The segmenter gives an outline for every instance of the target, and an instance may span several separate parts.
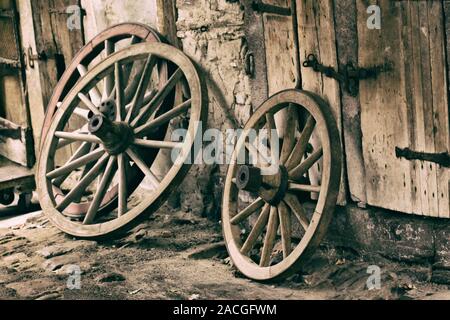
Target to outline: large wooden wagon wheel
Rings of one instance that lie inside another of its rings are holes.
[[[135,45],[112,55],[89,71],[68,94],[56,113],[42,146],[37,175],[37,184],[42,208],[51,221],[63,231],[76,237],[89,238],[105,237],[139,223],[144,214],[156,211],[184,178],[190,167],[189,159],[193,156],[195,139],[202,136],[200,123],[206,120],[207,95],[203,83],[190,59],[174,47],[160,43],[146,43]],[[108,77],[113,77],[113,89],[115,93],[113,117],[94,104],[88,93]],[[126,103],[125,66],[131,63],[143,62],[144,69],[138,80],[138,84],[130,103]],[[63,166],[57,167],[54,162],[63,144],[78,144],[80,153],[91,143],[99,146],[80,158],[76,154]],[[167,81],[155,87],[151,81],[159,72],[157,63],[161,61],[170,64],[174,71]],[[170,122],[186,124],[187,136],[183,141],[172,141],[166,132]],[[173,162],[166,171],[157,173],[153,161],[159,153],[171,149]],[[85,118],[85,123],[77,131],[69,131],[66,126],[70,119],[82,112],[91,112],[93,116]],[[75,219],[65,212],[72,203],[89,203],[86,214]],[[167,96],[172,95],[178,83],[183,83],[185,100],[176,105],[167,105]],[[118,185],[117,199],[107,208],[102,208],[102,204],[111,200],[106,198],[113,185]],[[55,192],[55,187],[64,193]],[[135,184],[130,187],[130,180]],[[79,170],[84,167],[89,170]]]
[[[88,44],[83,47],[70,64],[56,86],[48,105],[43,125],[41,137],[41,144],[45,139],[46,135],[51,124],[55,113],[67,94],[72,89],[76,82],[98,63],[115,52],[125,47],[143,42],[162,42],[163,40],[156,31],[150,27],[143,24],[135,23],[125,23],[116,25],[105,30],[93,38]],[[114,113],[114,103],[113,78],[110,74],[103,82],[89,91],[88,96],[95,105],[101,107],[105,112]],[[128,64],[124,67],[124,81],[127,85],[125,95],[125,100],[127,104],[130,102],[137,87],[139,78],[137,75],[142,74],[143,64],[138,65]],[[89,206],[89,202],[84,203],[72,203],[66,211],[68,216],[79,217],[85,215]],[[158,62],[158,74],[161,85],[166,82],[170,75],[169,65],[162,60]],[[98,146],[94,144],[87,144],[74,152],[77,158],[84,156]],[[102,208],[117,198],[118,186],[109,190],[105,198],[110,201],[104,201]],[[84,118],[93,115],[86,110],[76,109],[77,115]],[[167,104],[172,104],[174,96],[170,94],[167,98]],[[55,191],[62,193],[55,185]],[[130,188],[134,184],[130,181]],[[79,123],[78,118],[74,122]]]
[[[52,119],[58,107],[62,102],[67,94],[73,87],[78,80],[87,73],[88,69],[124,46],[136,44],[143,42],[162,42],[163,40],[157,32],[147,25],[136,23],[123,23],[111,27],[103,31],[96,36],[79,51],[62,76],[54,90],[53,94],[48,104],[41,134],[41,145],[43,142],[47,132],[52,122]],[[112,90],[111,85],[111,78],[102,85],[101,89],[95,87],[89,94],[94,103],[98,104],[107,99]],[[167,66],[161,65],[160,67],[161,77],[167,77]]]
[[[238,269],[249,278],[260,281],[278,279],[294,274],[315,250],[323,238],[332,216],[337,201],[341,172],[341,146],[337,125],[329,107],[322,99],[311,93],[298,90],[289,90],[278,93],[263,104],[250,119],[237,143],[228,171],[225,184],[222,219],[224,235],[230,256]],[[283,139],[279,139],[280,128],[276,128],[275,115],[286,108],[289,115],[285,128]],[[318,199],[313,203],[316,208],[311,208],[305,204],[313,199]],[[259,139],[261,133],[266,133],[267,139]],[[258,133],[258,139],[251,138],[253,132]],[[255,143],[267,141],[269,143]]]

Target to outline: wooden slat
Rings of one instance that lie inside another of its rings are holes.
[[[361,112],[359,97],[352,97],[345,89],[341,88],[342,114],[345,148],[345,157],[346,167],[349,173],[347,176],[349,197],[361,207],[367,206],[367,195],[365,181],[365,171],[362,147],[361,126],[360,116]],[[358,38],[357,29],[357,13],[355,0],[339,0],[334,2],[334,16],[336,32],[336,43],[340,68],[344,68],[349,61],[356,63],[358,60],[358,42],[354,40]]]
[[[408,26],[400,27],[398,15],[399,11],[394,4],[384,0],[380,2],[383,18],[381,30],[368,30],[367,25],[367,8],[372,1],[357,1],[358,16],[359,66],[368,66],[385,63],[387,59],[395,64],[392,72],[379,75],[376,79],[361,81],[360,86],[361,116],[361,124],[363,136],[363,149],[366,171],[366,182],[368,202],[371,205],[404,212],[412,212],[412,201],[410,164],[407,160],[396,159],[395,152],[395,146],[405,147],[409,146],[409,130],[407,112],[408,99],[413,95],[405,90],[404,75],[408,73],[403,62],[406,57],[402,55],[402,46],[400,39],[403,29],[409,30]],[[410,65],[413,63],[408,59]]]
[[[450,30],[450,22],[449,18],[450,10],[447,11],[448,1],[443,9],[441,2],[429,2],[428,14],[430,26],[430,43],[431,73],[433,81],[433,109],[435,149],[436,153],[446,152],[450,152],[450,126],[448,93],[447,89],[449,84],[447,70],[444,64],[449,62],[450,54],[449,34],[445,35],[443,30]],[[450,176],[449,169],[438,166],[436,167],[437,183],[437,195],[438,201],[439,217],[446,218],[450,218],[450,190],[449,186]],[[444,17],[446,17],[449,28],[446,28]],[[447,38],[447,43],[442,40]]]
[[[441,1],[397,2],[382,0],[380,4],[382,11],[383,21],[382,30],[369,30],[366,25],[367,21],[366,10],[371,1],[362,1],[358,3],[359,63],[363,66],[382,64],[387,61],[394,63],[394,70],[375,79],[362,81],[360,90],[364,157],[367,177],[366,181],[368,200],[368,204],[397,211],[436,217],[449,217],[448,170],[440,168],[434,163],[419,161],[411,161],[395,158],[395,147],[403,148],[408,147],[414,150],[431,153],[448,151],[448,112],[446,68],[445,63],[443,10]]]
[[[338,64],[337,57],[333,8],[333,0],[327,0],[319,1],[311,0],[297,0],[297,9],[300,44],[300,57],[302,64],[309,54],[315,54],[319,61],[324,64],[336,68]],[[314,71],[310,68],[306,68],[302,67],[301,71],[302,77],[302,89],[314,92],[327,101],[332,110],[338,125],[339,130],[342,134],[342,125],[340,93],[340,86],[339,82]],[[343,172],[338,202],[341,206],[346,204],[346,197],[345,168]],[[320,176],[320,172],[316,166],[315,170],[311,172],[311,176]]]
[[[297,81],[297,66],[295,65],[294,32],[292,26],[292,17],[269,14],[264,14],[263,18],[265,43],[268,86],[268,90],[269,96],[283,90],[295,88]],[[275,115],[276,125],[280,138],[284,138],[285,129],[288,117],[289,116],[287,110],[283,110]],[[264,0],[264,4],[274,5],[284,7],[290,7],[290,1],[284,0]]]

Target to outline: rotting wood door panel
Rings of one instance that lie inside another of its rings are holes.
[[[266,53],[267,74],[268,82],[269,96],[283,90],[295,88],[297,81],[297,66],[295,62],[294,35],[292,21],[292,17],[272,14],[264,14],[263,18]],[[290,0],[263,0],[264,4],[274,5],[286,8],[290,8]]]
[[[338,64],[334,18],[334,11],[333,0],[325,0],[321,1],[313,0],[297,0],[298,29],[300,48],[300,59],[302,64],[307,58],[309,54],[314,54],[322,64],[333,67],[337,70]],[[342,138],[342,111],[339,82],[314,71],[310,68],[306,68],[301,66],[302,89],[314,92],[324,99],[330,106],[334,115]],[[338,201],[338,205],[346,205],[347,201],[346,174],[344,165],[341,181],[341,186]]]
[[[25,97],[24,76],[21,68],[23,64],[21,46],[19,32],[19,17],[14,0],[0,0],[0,41],[2,44],[0,48],[0,155],[22,166],[31,167],[34,165],[35,157],[33,146],[33,140],[31,132],[29,112]]]
[[[67,12],[67,8],[80,5],[80,0],[45,0],[41,1],[32,1],[31,6],[35,32],[36,36],[36,44],[37,52],[44,53],[46,58],[39,61],[39,76],[41,80],[41,92],[44,108],[46,108],[54,89],[65,70],[67,65],[69,65],[77,53],[84,46],[84,38],[82,24],[79,29],[75,28],[69,28],[68,23],[70,16]],[[73,152],[77,147],[77,143],[65,148],[59,155],[58,162],[64,162]],[[83,124],[82,120],[72,119],[68,124],[69,129],[76,130]],[[68,93],[63,91],[63,95]]]
[[[395,147],[405,148],[425,152],[448,152],[449,137],[447,84],[443,6],[441,1],[408,1],[402,2],[383,0],[378,2],[381,8],[382,20],[381,30],[367,28],[367,8],[373,1],[359,0],[358,7],[359,62],[363,66],[382,64],[389,60],[393,65],[393,70],[380,76],[376,79],[362,81],[360,85],[361,114],[368,204],[401,212],[437,217],[450,217],[449,206],[449,170],[430,162],[412,161],[396,158]]]
[[[268,13],[264,13],[263,18],[265,47],[267,75],[268,85],[268,95],[271,96],[283,90],[295,88],[297,83],[297,66],[295,62],[294,33],[292,21],[292,17]],[[287,110],[283,110],[275,115],[276,124],[280,138],[284,137],[288,115]],[[262,4],[272,5],[284,8],[290,8],[290,0],[264,0]]]

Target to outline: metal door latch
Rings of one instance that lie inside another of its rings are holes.
[[[278,15],[285,16],[292,16],[292,12],[291,8],[284,7],[262,3],[262,2],[253,1],[252,5],[252,9],[256,12],[261,13],[265,13]]]
[[[26,50],[24,52],[24,56],[25,64],[29,64],[27,65],[31,68],[34,68],[35,64],[35,61],[41,60],[44,61],[48,59],[48,58],[47,54],[43,51],[40,53],[35,54],[34,55],[33,50],[31,46]]]
[[[407,148],[402,149],[396,146],[396,158],[403,158],[407,160],[417,160],[430,162],[438,164],[449,169],[450,165],[450,157],[449,153],[443,152],[445,153],[429,153],[413,151],[411,149]]]
[[[319,62],[314,54],[310,54],[304,62],[302,67],[311,68],[316,72],[322,73],[327,77],[332,78],[340,82],[344,85],[344,88],[351,96],[356,97],[359,93],[359,81],[365,79],[372,79],[377,77],[380,73],[389,71],[393,69],[393,63],[387,62],[383,65],[366,68],[361,68],[357,67],[351,62],[348,63],[343,71],[336,71],[333,67],[325,66]]]

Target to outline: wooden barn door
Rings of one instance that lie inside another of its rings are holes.
[[[0,156],[17,164],[27,167],[33,167],[35,157],[33,147],[33,138],[31,132],[30,120],[28,108],[25,97],[25,86],[23,69],[22,52],[20,40],[19,17],[15,2],[12,0],[0,0],[0,107]]]
[[[68,20],[71,16],[68,7],[79,5],[79,0],[44,0],[40,1],[28,0],[16,0],[20,16],[21,42],[25,57],[25,62],[23,68],[26,78],[28,99],[30,107],[30,114],[33,130],[35,149],[35,153],[39,154],[39,143],[41,139],[40,135],[46,107],[57,83],[68,65],[83,45],[84,41],[82,23],[79,28],[69,28]],[[68,157],[71,151],[68,150]]]
[[[280,91],[297,87],[316,93],[328,102],[335,117],[339,128],[342,132],[340,89],[339,82],[307,68],[301,66],[309,54],[315,54],[320,61],[329,66],[337,67],[338,61],[334,25],[334,13],[333,0],[318,1],[314,0],[296,0],[298,29],[299,53],[295,50],[295,39],[297,35],[294,31],[292,17],[267,13],[263,15],[267,71],[268,91],[270,96]],[[339,205],[345,205],[347,201],[347,191],[345,179],[345,170],[343,170],[341,188],[338,201]],[[263,4],[286,8],[291,8],[291,0],[262,0]],[[282,127],[286,120],[287,114],[278,114],[276,118],[278,128]],[[299,54],[299,62],[295,55]],[[301,69],[300,76],[297,68]],[[315,176],[313,171],[310,175]]]
[[[441,153],[449,151],[449,115],[446,55],[446,41],[443,4],[441,1],[394,1],[384,0],[378,1],[358,0],[359,64],[363,66],[379,65],[388,62],[393,63],[393,71],[380,75],[377,79],[361,81],[360,91],[363,143],[368,204],[397,211],[436,217],[450,218],[449,205],[449,169],[432,162],[397,158],[396,149],[408,149],[423,153]],[[381,29],[369,29],[367,25],[367,7],[377,2],[381,9]]]

